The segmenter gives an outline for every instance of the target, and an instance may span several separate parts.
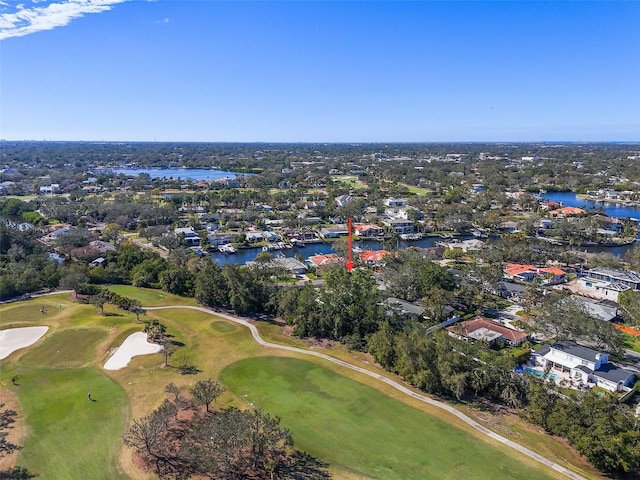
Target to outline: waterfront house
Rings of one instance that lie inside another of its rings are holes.
[[[358,236],[365,237],[374,237],[384,235],[384,229],[378,225],[370,224],[357,224],[353,226],[354,234]]]
[[[307,262],[310,266],[318,267],[330,265],[335,265],[339,264],[344,263],[344,258],[336,254],[331,253],[322,255],[321,254],[308,257]]]
[[[407,233],[413,233],[415,230],[415,223],[409,220],[395,219],[389,219],[382,222],[389,230],[392,233],[402,234]]]
[[[177,236],[182,239],[183,244],[188,247],[195,247],[200,246],[200,237],[198,233],[191,227],[187,227],[183,228],[175,228],[173,233]]]

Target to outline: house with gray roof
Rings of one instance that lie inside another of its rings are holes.
[[[584,306],[586,310],[591,316],[604,321],[613,321],[618,315],[617,303],[605,300],[596,300],[576,295],[572,295],[570,298],[574,299],[575,301]]]
[[[598,267],[588,271],[585,277],[580,278],[578,281],[582,293],[593,298],[617,301],[618,293],[628,290],[640,290],[640,273],[634,271],[620,270],[603,267]]]
[[[551,345],[545,345],[536,352],[532,353],[531,360],[536,364],[545,368],[549,367],[552,372],[556,371],[568,374],[571,380],[580,383],[593,383],[602,388],[615,392],[628,391],[635,381],[635,372],[620,367],[608,362],[608,354],[568,341],[561,341]]]

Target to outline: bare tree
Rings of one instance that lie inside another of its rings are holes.
[[[225,390],[219,383],[211,379],[198,381],[190,391],[191,394],[200,404],[205,405],[207,413],[209,410],[210,404],[214,402]]]

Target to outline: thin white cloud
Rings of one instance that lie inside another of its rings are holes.
[[[13,37],[18,37],[45,30],[49,30],[60,26],[64,26],[75,19],[91,13],[98,13],[110,10],[115,5],[128,0],[69,0],[65,1],[58,1],[45,6],[30,6],[26,7],[22,4],[16,6],[16,12],[0,14],[0,40]]]

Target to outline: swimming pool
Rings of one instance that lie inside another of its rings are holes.
[[[553,373],[549,372],[549,373],[545,375],[544,371],[536,370],[529,367],[524,367],[523,370],[524,372],[535,376],[541,378],[545,377],[550,379],[554,381],[558,381],[560,378],[559,376]]]

